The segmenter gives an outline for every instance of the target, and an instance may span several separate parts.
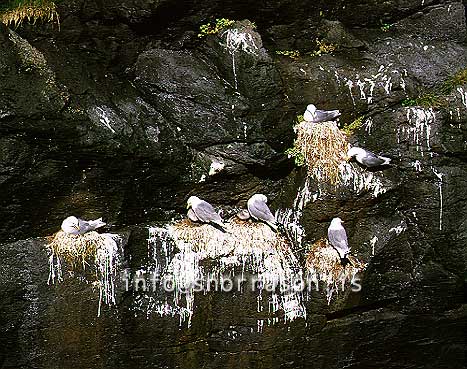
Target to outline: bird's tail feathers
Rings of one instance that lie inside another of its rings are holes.
[[[381,159],[385,161],[380,165],[389,165],[391,161],[391,158],[383,157],[384,156],[379,156],[380,160]]]
[[[212,227],[213,226],[224,233],[231,233],[229,232],[224,228],[226,227],[224,223],[222,222],[211,222]]]
[[[275,232],[277,233],[279,231],[278,226],[276,223],[272,222],[266,222],[269,227]]]
[[[102,221],[102,218],[99,218],[95,220],[90,220],[89,222],[90,226],[91,226],[95,229],[99,228],[106,225],[106,223]]]

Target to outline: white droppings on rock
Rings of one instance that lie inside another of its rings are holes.
[[[225,165],[223,162],[218,161],[214,160],[215,161],[212,161],[208,175],[211,176],[217,173],[218,173],[224,169]]]
[[[389,233],[393,232],[397,235],[401,234],[402,232],[406,230],[406,227],[404,223],[402,222],[396,227],[392,227],[394,228],[389,229]]]
[[[375,236],[370,240],[370,244],[372,248],[372,256],[376,255],[375,254],[375,247],[377,240],[378,242],[378,238],[379,237]]]
[[[149,305],[147,298],[134,306],[137,311],[145,310],[149,315],[153,312],[170,315],[179,315],[181,323],[186,322],[190,326],[193,314],[195,293],[208,292],[215,281],[220,281],[219,285],[223,285],[223,275],[233,276],[241,268],[243,282],[243,271],[256,275],[254,290],[252,285],[245,287],[257,292],[258,311],[263,312],[265,303],[272,314],[281,309],[284,313],[284,323],[307,315],[303,304],[301,292],[288,289],[294,279],[302,277],[302,271],[299,263],[285,240],[264,224],[239,223],[234,221],[226,223],[227,233],[223,233],[209,225],[192,226],[187,220],[163,228],[154,227],[150,228],[148,242],[149,252],[153,257],[155,266],[151,266],[151,273],[161,271],[160,280],[169,282],[173,289],[165,292],[164,297],[159,300],[153,297]],[[240,289],[240,282],[233,287]],[[164,265],[157,265],[161,259]],[[272,324],[277,320],[271,319]],[[173,254],[176,248],[177,253]]]
[[[460,94],[462,104],[466,109],[467,107],[467,91],[464,90],[463,87],[457,87],[456,91]]]
[[[116,133],[116,131],[112,125],[112,120],[119,119],[117,114],[110,108],[104,105],[102,106],[98,106],[90,107],[87,111],[89,118],[95,123],[99,124],[104,127],[111,131],[112,133]]]
[[[375,198],[386,192],[388,189],[383,182],[383,173],[360,171],[355,171],[353,166],[348,163],[341,163],[339,167],[340,173],[344,186],[352,190],[357,194],[360,194],[364,192],[370,192]]]
[[[438,180],[438,185],[437,183],[438,188],[440,201],[439,218],[439,229],[441,232],[443,225],[443,176],[446,174],[437,171],[434,167],[430,167]]]
[[[416,161],[411,164],[412,166],[413,167],[414,167],[417,172],[421,172],[422,171],[421,162],[418,160],[414,160]]]
[[[416,150],[421,153],[421,156],[424,156],[425,151],[428,151],[431,157],[433,154],[431,151],[431,132],[432,126],[435,122],[436,118],[436,112],[431,108],[410,107],[406,109],[407,125],[402,125],[397,128],[397,141],[399,144],[402,140],[406,140],[410,143],[416,146]]]
[[[352,81],[353,80],[348,79],[345,84],[348,87],[349,91],[352,101],[352,102],[355,107],[355,100],[353,94],[352,89],[354,85]]]
[[[365,129],[365,131],[367,134],[371,134],[372,129],[373,125],[373,121],[372,117],[370,117],[366,119],[363,124]]]
[[[305,235],[305,231],[300,222],[304,209],[311,199],[317,199],[319,195],[319,192],[314,194],[311,191],[311,178],[307,177],[304,183],[299,189],[293,204],[293,209],[282,209],[277,211],[275,215],[277,222],[283,225],[289,238],[293,241],[295,245],[302,246],[302,241]]]
[[[393,89],[394,80],[398,80],[398,85],[405,91],[406,87],[406,83],[403,77],[403,75],[407,76],[407,72],[404,68],[402,72],[393,68],[391,63],[387,65],[381,65],[377,74],[371,74],[365,71],[366,76],[362,74],[364,69],[362,66],[362,72],[356,73],[354,77],[346,77],[338,78],[337,72],[335,76],[337,83],[342,83],[342,80],[349,90],[354,106],[355,106],[355,101],[352,88],[355,86],[359,87],[360,100],[364,100],[368,105],[373,103],[375,95],[383,93],[386,95],[390,95]]]
[[[235,62],[235,57],[236,53],[240,51],[245,53],[250,54],[256,55],[258,50],[259,50],[251,33],[243,32],[236,28],[229,28],[223,32],[222,31],[221,37],[225,37],[226,48],[232,57],[232,67],[234,78],[235,90],[238,90],[238,83],[236,67]]]

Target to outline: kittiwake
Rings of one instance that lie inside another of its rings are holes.
[[[61,228],[65,233],[75,235],[81,235],[88,232],[93,231],[107,224],[102,221],[102,218],[86,221],[82,219],[78,218],[74,216],[68,216],[62,223]]]
[[[209,223],[215,226],[216,225],[224,231],[225,225],[222,220],[219,214],[215,210],[212,205],[205,201],[195,196],[191,196],[187,202],[188,216],[191,220],[200,222],[205,223]],[[189,213],[191,209],[194,213]]]
[[[347,257],[348,253],[349,255],[350,250],[348,246],[348,242],[346,232],[342,224],[342,220],[339,218],[333,218],[330,225],[328,229],[328,239],[332,247],[338,252],[340,259],[342,265],[344,266],[349,263],[350,263]]]
[[[306,109],[303,116],[305,121],[316,123],[327,121],[331,121],[334,120],[341,115],[340,111],[338,110],[328,110],[330,111],[316,109],[315,105],[311,104],[309,104]]]
[[[187,216],[191,221],[195,222],[199,222],[199,220],[192,208],[189,208],[187,212]]]
[[[236,215],[239,219],[245,221],[251,218],[249,211],[246,209],[242,209],[244,210],[240,210]]]
[[[277,227],[276,221],[274,216],[267,205],[267,197],[262,194],[255,194],[247,201],[247,207],[250,214],[254,219],[262,221],[269,225],[273,230],[277,232],[278,228]]]
[[[383,156],[379,156],[371,152],[359,147],[353,147],[348,150],[347,154],[348,160],[355,158],[357,162],[368,168],[372,168],[376,167],[390,164],[391,159]]]

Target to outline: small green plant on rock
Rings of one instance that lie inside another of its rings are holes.
[[[327,43],[323,40],[319,40],[318,38],[314,41],[316,42],[317,50],[314,51],[309,54],[312,56],[320,56],[326,54],[330,54],[336,50],[337,49],[337,45],[331,43]]]
[[[352,135],[354,132],[356,130],[362,127],[364,118],[364,116],[359,116],[359,117],[349,124],[344,126],[341,130],[348,136]]]
[[[402,106],[407,107],[411,107],[418,106],[426,108],[437,108],[445,105],[446,101],[439,95],[433,92],[429,92],[419,96],[415,98],[408,98],[402,101]]]
[[[446,80],[441,87],[441,92],[445,94],[449,94],[450,93],[456,88],[463,85],[467,84],[467,68],[465,69],[460,70]]]
[[[389,31],[393,26],[393,24],[382,22],[384,21],[380,21],[381,25],[380,29],[384,32],[389,32]]]
[[[426,108],[438,108],[446,106],[448,103],[446,96],[452,93],[456,88],[461,86],[467,84],[467,68],[460,70],[450,77],[445,80],[441,85],[434,89],[418,96],[419,97],[406,98],[401,102],[402,106],[406,107],[410,107],[419,106]]]
[[[276,50],[276,54],[285,56],[289,57],[293,59],[296,59],[300,57],[300,53],[299,50]]]
[[[201,25],[199,31],[200,29],[200,33],[198,35],[199,38],[207,37],[205,36],[212,34],[217,34],[223,29],[230,26],[235,23],[235,21],[224,18],[219,18],[214,21],[215,22],[210,22],[206,24]]]
[[[299,167],[303,166],[305,163],[305,159],[300,149],[295,146],[291,148],[290,148],[285,151],[285,153],[289,158],[293,158],[294,160],[295,165]]]

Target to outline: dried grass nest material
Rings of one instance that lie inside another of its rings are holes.
[[[260,249],[267,250],[273,247],[279,250],[290,249],[289,241],[273,231],[268,225],[260,222],[244,221],[234,218],[225,223],[225,233],[209,224],[198,224],[186,219],[173,224],[171,227],[171,233],[175,240],[185,242],[190,244],[194,251],[205,251],[209,254],[231,254],[253,249]]]
[[[12,9],[0,13],[0,22],[4,23],[5,25],[18,27],[25,21],[35,24],[35,22],[39,20],[47,22],[52,22],[56,21],[60,29],[59,16],[54,2],[48,0],[34,1],[30,0],[21,3]]]
[[[311,123],[313,122],[301,121],[295,128],[297,135],[295,142],[295,147],[302,153],[307,167],[308,173],[318,180],[327,182],[333,185],[338,184],[341,180],[339,166],[342,162],[346,160],[346,154],[349,146],[346,135],[338,129],[337,124],[333,122]]]
[[[74,235],[68,234],[62,231],[58,231],[52,238],[51,241],[48,245],[54,255],[61,257],[74,266],[81,265],[85,268],[86,262],[91,257],[93,261],[97,254],[97,250],[101,248],[105,248],[108,242],[108,235],[100,234],[95,231],[88,232],[81,235]]]
[[[351,281],[355,275],[365,269],[366,264],[351,255],[347,255],[350,263],[343,267],[340,262],[340,259],[337,252],[329,243],[328,239],[320,239],[309,248],[306,258],[306,268],[308,272],[316,274],[319,280],[324,282],[330,286],[347,281]]]

